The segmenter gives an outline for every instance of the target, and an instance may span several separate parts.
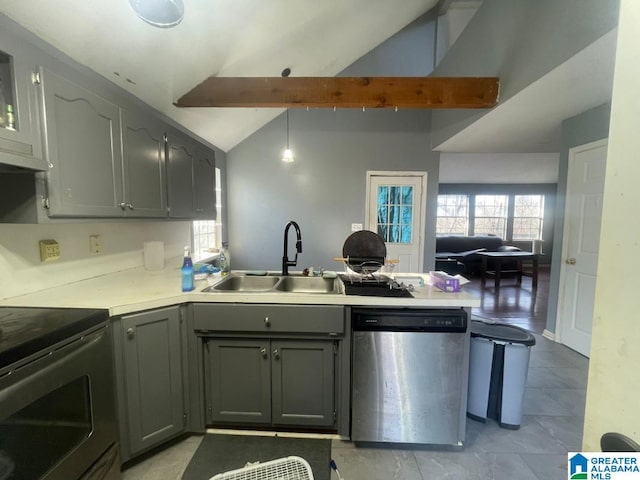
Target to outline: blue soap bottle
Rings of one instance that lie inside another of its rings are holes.
[[[183,292],[188,292],[194,290],[194,269],[191,257],[190,256],[190,250],[188,246],[184,246],[184,255],[183,264],[181,269],[182,289]]]

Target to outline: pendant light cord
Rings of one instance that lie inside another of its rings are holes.
[[[287,107],[286,114],[286,148],[289,149],[289,110]]]

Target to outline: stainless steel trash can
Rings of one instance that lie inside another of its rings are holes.
[[[487,417],[495,419],[501,427],[509,429],[520,429],[523,400],[531,347],[535,344],[535,337],[524,329],[509,325],[471,320],[471,331],[470,360],[467,409],[467,416],[472,419],[485,422]]]

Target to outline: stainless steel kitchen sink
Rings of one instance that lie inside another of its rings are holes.
[[[284,276],[275,287],[276,290],[285,292],[302,293],[341,293],[339,288],[340,282],[337,278],[331,279],[330,278],[316,277]]]
[[[276,284],[280,281],[279,277],[256,276],[238,275],[230,275],[215,285],[202,291],[226,291],[249,292],[263,292],[272,290]]]
[[[218,291],[250,293],[251,292],[295,293],[324,294],[340,294],[345,292],[341,282],[338,278],[311,277],[297,276],[261,276],[237,274],[231,274],[216,284],[201,290],[204,292],[214,292]]]

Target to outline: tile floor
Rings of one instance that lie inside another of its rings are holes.
[[[467,480],[479,479],[510,480],[515,478],[527,480],[555,480],[566,479],[567,452],[579,450],[581,445],[588,364],[587,359],[565,347],[536,335],[537,343],[532,349],[523,410],[524,414],[520,430],[501,429],[492,419],[484,423],[467,420],[466,445],[464,451],[458,452],[355,447],[351,442],[333,440],[332,455],[345,480],[437,480],[444,479]],[[180,480],[182,473],[202,438],[194,435],[125,470],[123,480]],[[334,472],[332,479],[338,479]]]

